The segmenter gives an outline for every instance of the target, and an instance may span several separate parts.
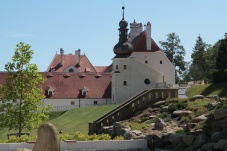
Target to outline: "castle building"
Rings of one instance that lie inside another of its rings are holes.
[[[113,58],[112,75],[112,103],[120,103],[132,97],[146,89],[159,88],[166,88],[171,86],[175,84],[175,68],[166,56],[157,45],[151,37],[151,24],[152,23],[148,22],[144,31],[141,23],[136,23],[134,19],[134,22],[130,26],[130,32],[129,37],[127,33],[128,31],[128,22],[124,18],[124,7],[122,7],[123,11],[123,15],[122,19],[119,23],[119,41],[114,47],[114,53],[117,55]]]
[[[169,88],[175,84],[175,68],[155,42],[151,36],[152,27],[150,21],[146,24],[144,30],[142,23],[136,23],[136,21],[130,24],[130,32],[128,35],[128,23],[124,18],[124,7],[122,7],[123,12],[122,18],[119,23],[119,40],[113,49],[115,56],[112,60],[112,64],[108,66],[93,66],[86,55],[82,55],[80,49],[73,54],[66,54],[62,47],[60,50],[60,54],[56,54],[48,66],[46,71],[41,73],[46,80],[44,84],[42,85],[43,91],[46,97],[41,103],[45,106],[51,104],[54,106],[55,110],[67,110],[75,107],[94,106],[92,105],[110,104],[121,103],[145,90],[155,88]],[[0,72],[0,83],[4,85],[4,79],[7,77],[6,72]]]

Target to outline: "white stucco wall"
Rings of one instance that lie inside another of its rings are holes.
[[[147,140],[143,139],[138,139],[136,140],[109,140],[91,141],[69,141],[61,142],[60,146],[60,150],[102,150],[111,150],[126,149],[124,150],[133,149],[141,149],[139,150],[147,149]],[[35,144],[23,143],[0,143],[0,151],[11,151],[17,148],[22,148],[33,149],[33,148]]]
[[[56,109],[63,110],[64,108],[62,107],[66,107],[66,108],[70,106],[70,108],[69,109],[74,107],[76,107],[74,108],[81,106],[79,107],[94,106],[94,102],[97,101],[97,105],[102,105],[109,104],[111,103],[111,99],[110,98],[98,99],[86,99],[82,98],[80,99],[43,99],[42,101],[42,105],[45,106],[51,105]],[[71,102],[75,102],[74,103],[72,106]]]
[[[130,58],[114,58],[113,61],[112,85],[112,103],[121,103],[146,89],[156,88],[156,83],[158,83],[162,82],[162,73],[153,69],[147,65],[133,57],[128,57]],[[143,80],[148,79],[150,80],[150,84],[145,84]],[[128,69],[124,69],[124,65],[126,65]],[[124,81],[126,81],[128,85],[124,85]],[[118,69],[116,69],[116,65],[118,65]],[[116,73],[116,72],[120,72],[121,73]]]
[[[152,68],[160,72],[164,75],[164,82],[166,82],[168,84],[175,84],[175,66],[173,65],[162,51],[159,51],[155,52],[134,52],[130,55],[136,58],[142,62],[145,63],[146,60],[147,62],[147,64]],[[162,64],[160,64],[160,61],[162,61]]]

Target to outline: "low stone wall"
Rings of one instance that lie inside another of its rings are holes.
[[[63,150],[90,150],[88,149],[97,150],[106,150],[129,149],[147,149],[147,140],[143,139],[139,140],[114,140],[106,141],[108,140],[100,141],[73,141],[73,140],[61,142],[60,149]],[[34,145],[34,143],[6,143],[4,144],[0,144],[0,151],[11,151],[16,148],[22,148],[33,149]]]

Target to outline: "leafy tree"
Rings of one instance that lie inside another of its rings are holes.
[[[41,74],[38,73],[38,69],[36,65],[29,63],[32,58],[33,50],[30,50],[30,45],[21,42],[16,45],[15,53],[12,58],[12,62],[8,62],[5,66],[6,71],[8,72],[8,76],[5,83],[4,88],[4,95],[2,96],[0,108],[0,127],[9,127],[9,130],[13,129],[18,130],[18,136],[20,137],[23,129],[28,131],[32,129],[37,127],[40,122],[48,117],[48,107],[41,106],[41,101],[44,97],[41,85],[44,81],[44,79]]]
[[[216,67],[218,71],[225,71],[223,70],[227,69],[227,62],[226,64],[227,58],[227,33],[226,36],[224,39],[220,40],[220,44],[218,50],[216,58]]]
[[[200,37],[199,35],[198,38],[196,42],[195,46],[191,55],[192,60],[192,64],[191,64],[189,69],[189,73],[191,77],[191,80],[196,80],[194,81],[201,80],[207,80],[207,74],[209,69],[207,64],[206,61],[206,55],[207,49],[211,46],[202,41],[201,35]]]
[[[175,33],[171,33],[167,35],[167,38],[165,42],[161,41],[159,42],[161,45],[163,51],[166,55],[170,61],[171,62],[176,66],[176,81],[179,82],[182,77],[183,71],[185,70],[185,66],[186,62],[184,60],[185,53],[185,49],[184,49],[183,45],[180,45],[180,40],[179,36]]]

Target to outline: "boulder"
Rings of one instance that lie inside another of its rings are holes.
[[[207,143],[203,145],[202,145],[201,149],[207,151],[213,150],[215,143]]]
[[[198,124],[196,123],[187,123],[186,127],[188,128],[186,129],[190,129],[189,130],[193,128]]]
[[[199,134],[196,138],[193,144],[194,149],[195,148],[199,148],[204,144],[205,144],[207,140],[207,136],[206,135],[202,133],[203,134]]]
[[[183,143],[183,138],[184,134],[179,134],[175,133],[177,134],[170,134],[169,136],[169,140],[171,143],[172,144],[175,146],[180,143]]]
[[[210,96],[206,96],[206,98],[212,99],[217,101],[221,99],[220,98],[218,95],[208,95]]]
[[[217,101],[213,101],[209,103],[206,105],[206,108],[210,111],[214,109],[219,103]]]
[[[157,120],[155,122],[154,129],[157,130],[162,130],[166,129],[166,124],[161,118],[157,118]]]
[[[167,101],[159,101],[155,103],[151,106],[156,107],[160,107],[161,105],[165,105],[165,102]]]
[[[60,142],[59,133],[54,125],[50,123],[45,123],[47,124],[42,124],[39,128],[37,134],[37,139],[35,145],[33,149],[33,151],[60,151]]]
[[[189,146],[189,147],[184,150],[187,151],[195,151],[195,147],[194,149],[193,146]]]
[[[176,117],[177,116],[182,117],[183,116],[187,116],[193,113],[192,111],[182,110],[177,110],[173,112],[172,115],[172,116]]]
[[[168,112],[168,106],[163,106],[165,107],[160,108],[160,112],[163,113],[164,112]]]
[[[176,145],[175,148],[176,151],[184,151],[187,147],[184,143],[180,143]]]
[[[203,115],[202,115],[200,116],[199,116],[191,120],[192,123],[199,123],[199,122],[207,120],[208,118]]]
[[[191,146],[193,143],[196,137],[195,135],[184,135],[183,137],[183,141],[186,145]]]
[[[220,108],[220,109],[215,110],[214,114],[214,118],[217,119],[215,120],[227,117],[227,109]]]
[[[128,126],[124,126],[122,123],[118,122],[115,122],[113,125],[113,132],[112,130],[113,134],[112,135],[113,137],[118,136],[123,136],[125,133],[130,131],[132,129]]]
[[[226,149],[225,146],[226,148],[227,140],[225,139],[221,139],[214,145],[214,149],[218,150],[222,150]]]
[[[215,132],[211,134],[211,141],[214,142],[218,142],[222,137],[222,136],[221,132]]]
[[[139,139],[144,139],[146,137],[141,131],[137,130],[134,130],[130,131],[125,132],[124,136],[123,134],[124,140]]]
[[[190,101],[194,101],[198,99],[203,99],[205,97],[202,95],[196,95],[194,96],[189,99]]]

